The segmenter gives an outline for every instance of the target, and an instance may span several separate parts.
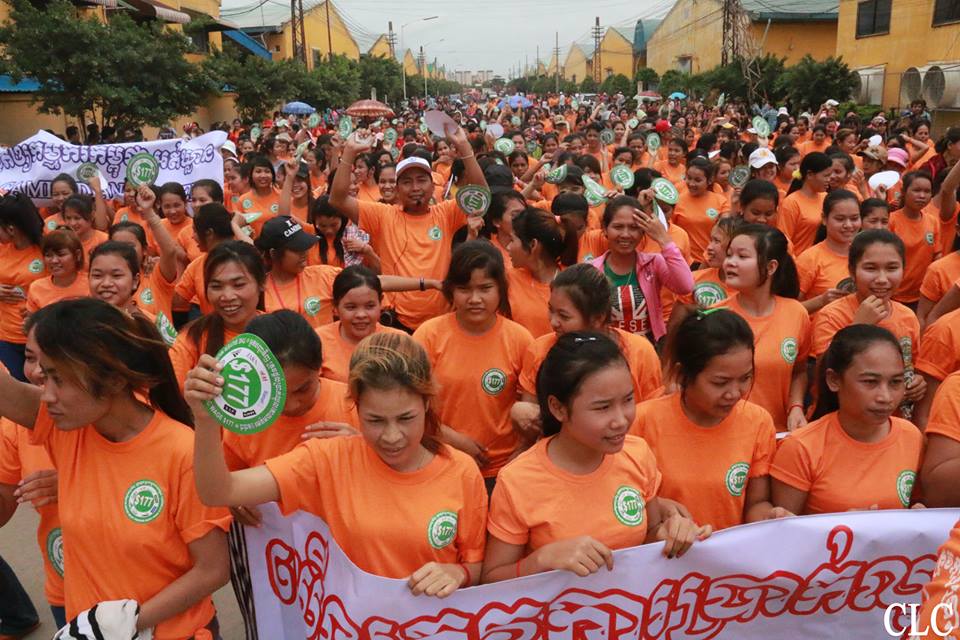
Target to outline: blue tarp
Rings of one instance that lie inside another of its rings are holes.
[[[233,30],[226,30],[222,33],[230,38],[238,44],[258,56],[272,61],[272,54],[256,40],[245,33],[241,31]]]
[[[27,93],[37,91],[40,87],[40,83],[30,78],[24,78],[18,83],[14,83],[9,75],[0,75],[0,93]]]

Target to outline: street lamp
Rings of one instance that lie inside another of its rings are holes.
[[[437,19],[439,16],[436,15],[422,18],[401,25],[400,30],[401,65],[401,70],[403,81],[403,90],[404,102],[407,102],[406,78],[405,69],[405,53],[403,35],[404,28],[415,23]]]

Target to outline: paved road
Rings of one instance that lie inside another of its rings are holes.
[[[13,568],[32,599],[41,617],[42,625],[40,629],[28,636],[29,640],[44,640],[52,637],[56,630],[43,593],[43,571],[41,558],[36,539],[37,515],[33,508],[21,506],[9,523],[0,530],[0,554]],[[232,590],[228,585],[215,593],[214,597],[221,625],[221,633],[224,640],[240,640],[244,637],[243,628]]]

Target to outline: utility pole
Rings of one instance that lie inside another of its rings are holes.
[[[535,71],[534,75],[539,77],[540,59],[539,44],[538,46],[537,44],[536,55]]]
[[[555,90],[558,95],[560,91],[560,81],[559,58],[560,49],[559,46],[559,36],[558,32],[555,32],[555,47],[554,51],[555,59]]]
[[[424,81],[424,97],[426,100],[427,94],[426,62],[424,51],[422,46],[420,46],[418,60],[419,58],[420,71]]]
[[[387,38],[390,50],[390,55],[392,59],[396,59],[396,35],[393,30],[392,21],[388,21],[388,33]]]
[[[600,83],[602,78],[601,53],[602,27],[601,29],[599,17],[596,17],[593,29],[594,42],[595,46],[594,50],[593,69],[593,75],[595,82]]]
[[[330,8],[331,0],[325,0],[327,34],[328,38],[328,61],[332,60],[333,55],[332,40],[332,26],[330,16]],[[302,23],[300,28],[303,28]]]
[[[736,48],[736,30],[734,24],[734,13],[733,0],[723,0],[722,5],[722,44],[721,65],[726,66],[736,54],[734,52]]]
[[[304,17],[302,0],[291,0],[291,33],[293,58],[307,64],[307,54],[304,23]]]

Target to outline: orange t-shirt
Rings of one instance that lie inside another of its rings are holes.
[[[172,319],[172,305],[175,283],[167,281],[159,267],[155,267],[149,275],[141,275],[140,287],[136,295],[137,305],[155,316],[165,315],[167,319]]]
[[[943,380],[954,371],[960,370],[960,308],[942,316],[927,327],[920,342],[915,364],[916,369],[939,380]]]
[[[727,299],[729,293],[722,279],[718,268],[711,267],[693,271],[694,283],[692,293],[682,297],[681,300],[686,304],[696,304],[699,309],[707,309]]]
[[[549,457],[548,448],[553,437],[542,439],[504,468],[493,491],[487,528],[491,535],[508,544],[524,545],[529,552],[551,543],[587,534],[612,549],[621,549],[643,544],[647,535],[648,521],[646,505],[659,494],[661,478],[654,455],[643,439],[628,435],[621,451],[605,456],[596,471],[582,475],[575,475],[560,468]]]
[[[322,365],[321,374],[324,378],[346,383],[348,381],[350,360],[353,353],[358,343],[349,342],[341,333],[341,324],[339,320],[320,326],[316,331],[321,340],[322,350]],[[377,323],[373,333],[405,333],[400,330]]]
[[[194,430],[157,411],[142,432],[126,442],[112,442],[100,435],[92,425],[66,431],[58,430],[43,403],[30,440],[44,445],[58,471],[58,504],[64,545],[65,591],[67,620],[102,601],[130,598],[144,603],[192,568],[193,562],[188,545],[216,529],[228,530],[231,519],[226,509],[203,506],[197,494],[193,470]],[[206,626],[215,614],[212,598],[208,595],[182,613],[158,624],[153,635],[158,640],[180,640]]]
[[[907,257],[900,289],[893,298],[899,302],[912,303],[919,299],[920,289],[925,273],[934,261],[934,255],[940,252],[940,227],[938,219],[930,214],[923,214],[917,219],[908,218],[903,209],[890,213],[889,230],[899,236],[904,242]]]
[[[54,214],[44,215],[44,220],[43,233],[46,234],[57,229],[59,227],[63,227],[67,226],[63,218],[62,212]],[[41,215],[45,210],[46,209],[41,209]]]
[[[506,273],[509,286],[509,300],[511,309],[512,319],[528,329],[535,339],[553,332],[550,322],[548,305],[551,291],[549,283],[539,282],[527,269],[508,268]]]
[[[960,521],[958,521],[950,532],[949,537],[939,549],[935,570],[930,581],[925,586],[923,592],[923,603],[918,615],[916,634],[908,637],[923,640],[960,640],[960,628],[957,624],[958,583],[960,585]]]
[[[801,190],[788,195],[780,204],[778,215],[778,227],[792,243],[795,255],[801,254],[813,245],[817,230],[821,224],[823,203],[827,193],[818,193],[813,198],[809,197]]]
[[[589,262],[598,257],[608,250],[609,244],[605,232],[601,229],[587,229],[579,239],[578,258],[578,262]]]
[[[31,282],[27,294],[26,310],[31,314],[46,306],[65,299],[88,297],[90,295],[88,274],[84,272],[78,272],[73,283],[65,287],[61,287],[53,283],[51,275]]]
[[[375,183],[374,185],[363,183],[358,186],[358,192],[356,198],[360,200],[372,202],[379,202],[381,198],[379,187]]]
[[[671,217],[672,222],[686,231],[689,236],[691,254],[694,262],[703,262],[705,258],[704,252],[710,240],[710,234],[718,218],[730,209],[725,197],[716,193],[709,191],[700,196],[692,196],[686,189],[681,194]]]
[[[169,352],[170,358],[181,389],[185,382],[186,376],[197,363],[201,354],[206,352],[206,339],[199,346],[189,338],[187,330],[185,326],[179,333]],[[241,334],[225,329],[224,336],[224,344]]]
[[[279,215],[279,192],[273,188],[267,196],[259,196],[255,190],[248,191],[241,196],[239,210],[244,216],[247,223],[253,231],[252,237],[258,237],[263,226],[267,221]]]
[[[208,314],[214,310],[206,296],[204,278],[204,268],[208,254],[203,253],[198,257],[192,260],[184,270],[174,288],[174,292],[187,302],[198,304],[202,314]]]
[[[138,224],[143,228],[147,240],[148,252],[151,255],[159,255],[158,247],[151,227],[139,212],[130,207],[123,207],[115,212],[114,223],[125,222],[130,222]]]
[[[518,398],[519,379],[524,355],[533,338],[527,329],[511,320],[498,316],[493,327],[482,335],[470,335],[460,328],[454,312],[426,321],[412,336],[425,348],[433,368],[434,376],[441,388],[437,398],[438,414],[443,424],[468,436],[487,448],[489,463],[482,471],[485,477],[494,477],[514,452],[519,439],[512,425],[509,411]]]
[[[81,240],[84,255],[88,264],[93,251],[99,245],[109,240],[108,234],[102,231],[96,229],[92,229],[89,237],[85,240]]]
[[[754,333],[755,345],[755,377],[749,400],[770,412],[778,431],[785,431],[790,387],[795,363],[805,363],[810,351],[810,318],[805,308],[796,300],[776,296],[773,313],[759,319],[745,312],[739,302],[739,293],[723,302],[718,306],[727,308],[744,318]]]
[[[22,328],[23,321],[22,312],[26,307],[27,292],[32,282],[45,276],[45,267],[39,246],[30,245],[23,249],[17,249],[12,242],[0,244],[0,284],[17,287],[23,294],[23,300],[14,303],[0,302],[0,340],[13,343],[23,344],[27,341]]]
[[[264,289],[264,297],[265,311],[269,313],[283,309],[293,310],[304,317],[312,327],[316,328],[333,321],[333,282],[342,269],[329,265],[306,266],[297,277],[283,284],[277,284],[272,275],[268,275]]]
[[[359,421],[354,404],[348,397],[346,384],[330,380],[321,380],[316,400],[312,408],[303,415],[294,417],[281,415],[269,429],[256,433],[241,435],[224,430],[223,437],[224,452],[228,466],[231,470],[250,468],[263,464],[266,460],[282,455],[291,451],[302,442],[301,437],[307,426],[323,421],[346,423],[358,428]]]
[[[838,254],[829,248],[825,240],[809,248],[798,256],[796,263],[800,285],[801,297],[805,299],[816,297],[832,288],[838,288],[846,281],[853,283],[849,273],[847,256]]]
[[[474,461],[468,455],[444,445],[425,467],[409,473],[399,473],[390,468],[360,436],[325,439],[310,439],[284,455],[268,460],[266,466],[276,479],[280,494],[279,506],[285,515],[299,509],[318,515],[325,520],[338,544],[352,562],[364,571],[389,578],[405,578],[428,562],[449,563],[480,563],[484,557],[487,495],[482,478]]]
[[[723,529],[744,523],[745,494],[748,479],[768,476],[776,445],[776,433],[770,414],[760,406],[746,401],[739,401],[723,421],[711,427],[702,427],[689,420],[681,405],[680,393],[650,400],[637,406],[637,418],[631,427],[631,433],[642,437],[648,444],[656,457],[663,480],[659,495],[679,502],[688,508],[696,522],[711,525],[716,529]]]
[[[926,271],[919,291],[920,295],[935,303],[939,301],[960,277],[960,252],[952,252],[933,262]]]
[[[927,434],[937,434],[951,439],[960,443],[960,372],[954,372],[943,379],[934,396],[925,432]]]
[[[900,418],[890,417],[890,433],[877,443],[867,443],[854,440],[843,429],[835,411],[793,432],[781,442],[774,457],[770,473],[773,478],[808,494],[802,515],[867,509],[874,505],[881,509],[908,508],[921,458],[924,436],[913,424]]]
[[[823,307],[814,317],[811,356],[818,358],[826,351],[836,332],[845,327],[851,325],[855,314],[860,304],[856,294],[850,294]],[[891,314],[877,325],[893,333],[900,343],[906,366],[912,367],[914,350],[920,342],[919,321],[910,309],[899,303],[891,300]]]
[[[179,247],[183,249],[186,255],[188,262],[191,262],[199,257],[203,253],[200,248],[196,240],[193,225],[191,224],[180,229],[175,239]]]
[[[428,214],[412,215],[404,212],[401,206],[359,201],[359,226],[369,233],[374,250],[381,257],[383,274],[442,279],[446,276],[452,252],[451,237],[466,221],[466,216],[453,199],[430,207]],[[391,296],[399,321],[407,327],[414,329],[430,318],[438,316],[447,310],[447,304],[441,293],[436,291],[397,292]]]
[[[0,418],[0,484],[16,485],[25,477],[38,471],[54,469],[53,463],[44,447],[30,442],[30,430],[14,423],[4,418]],[[53,503],[37,508],[40,519],[37,531],[37,540],[43,560],[45,576],[44,591],[48,602],[55,606],[64,606],[63,559],[63,545],[57,504]]]
[[[825,138],[824,141],[818,144],[812,139],[800,144],[798,148],[802,157],[804,157],[813,152],[819,152],[823,153],[833,142],[828,138]]]
[[[665,159],[659,159],[654,162],[653,168],[672,183],[679,189],[685,184],[685,177],[686,169],[685,165],[681,163],[674,167]]]
[[[611,337],[616,340],[630,369],[633,380],[635,400],[637,402],[654,397],[661,387],[661,367],[659,358],[652,344],[644,336],[627,332],[617,328],[610,328],[612,332]],[[540,367],[550,350],[556,344],[558,337],[554,332],[536,339],[524,352],[520,381],[521,390],[525,393],[536,396],[536,380]]]

